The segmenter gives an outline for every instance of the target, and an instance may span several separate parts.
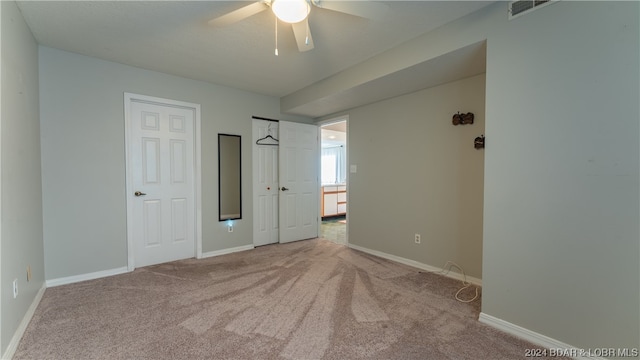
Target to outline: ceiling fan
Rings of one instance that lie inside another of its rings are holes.
[[[212,26],[219,27],[226,26],[252,16],[265,10],[271,8],[277,18],[284,22],[291,24],[298,48],[300,52],[308,51],[314,48],[313,40],[310,31],[308,20],[308,16],[312,7],[320,8],[339,12],[370,19],[378,19],[382,18],[388,9],[387,5],[378,2],[366,1],[334,1],[312,0],[261,0],[233,11],[209,21],[208,24]]]

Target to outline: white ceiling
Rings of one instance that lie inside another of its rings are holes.
[[[301,53],[297,49],[290,25],[279,23],[279,56],[274,56],[274,15],[268,10],[234,24],[220,28],[209,27],[206,23],[211,19],[252,3],[244,1],[68,1],[19,1],[18,5],[37,42],[42,45],[142,68],[232,87],[277,97],[288,95],[344,70],[433,29],[477,10],[491,3],[487,1],[383,1],[390,9],[382,20],[370,20],[315,7],[311,11],[309,22],[315,46],[313,50]],[[293,113],[311,116],[329,114],[326,102],[321,104],[322,109],[296,109]],[[351,104],[341,104],[331,109],[342,109]],[[327,101],[341,101],[338,97]]]
[[[323,147],[342,146],[346,145],[347,131],[347,124],[346,119],[342,121],[321,126],[321,146]]]

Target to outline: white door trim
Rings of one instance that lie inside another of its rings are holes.
[[[195,239],[196,247],[195,252],[196,258],[202,258],[202,236],[201,171],[201,115],[200,104],[197,104],[174,100],[129,93],[124,92],[125,142],[126,175],[127,221],[128,225],[133,222],[131,210],[133,206],[132,198],[127,195],[134,192],[133,186],[132,173],[129,162],[130,149],[129,148],[130,136],[129,132],[131,123],[130,115],[131,105],[132,102],[141,102],[166,106],[193,109],[195,118],[194,131],[194,185],[195,191],[194,195],[195,201]],[[129,271],[135,270],[134,247],[133,236],[131,227],[127,225],[127,252],[128,256],[127,267]]]

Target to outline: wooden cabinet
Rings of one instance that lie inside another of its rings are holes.
[[[333,216],[342,215],[346,214],[347,194],[347,190],[346,185],[333,185],[329,186],[323,186],[321,199],[322,205],[322,217],[326,217]]]

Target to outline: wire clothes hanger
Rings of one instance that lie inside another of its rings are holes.
[[[256,144],[261,145],[279,146],[279,140],[275,138],[270,134],[271,132],[271,124],[268,124],[267,132],[268,134],[264,137],[257,140],[256,139]]]

